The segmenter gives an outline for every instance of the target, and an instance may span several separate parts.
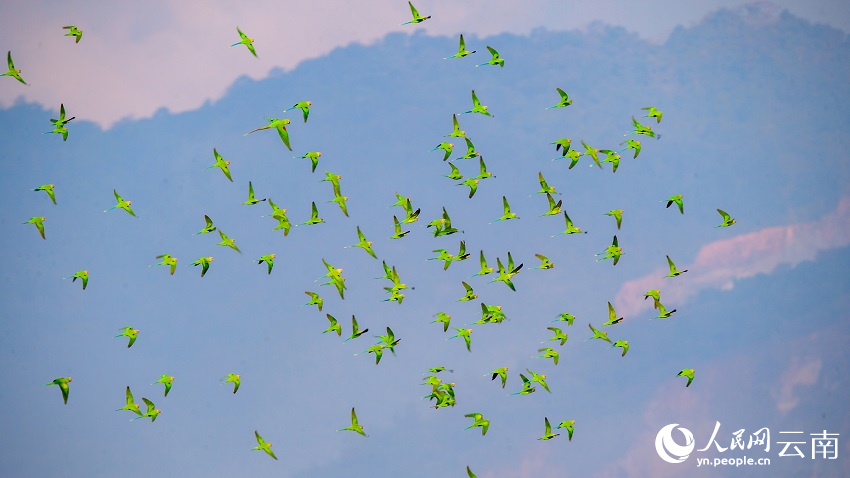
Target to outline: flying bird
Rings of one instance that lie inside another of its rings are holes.
[[[310,107],[313,103],[310,101],[301,101],[296,103],[292,106],[283,111],[285,113],[293,109],[302,109],[303,122],[306,123],[310,112]]]
[[[669,208],[674,202],[678,207],[679,209],[681,214],[683,214],[683,196],[680,194],[672,196],[666,200],[667,203],[666,207]],[[660,201],[663,202],[665,201]]]
[[[459,43],[458,52],[452,56],[443,58],[443,59],[458,58],[462,58],[477,51],[471,51],[467,50],[465,46],[465,42],[462,33],[459,38]]]
[[[57,378],[50,383],[46,384],[45,386],[59,385],[61,391],[64,403],[67,404],[69,393],[69,386],[68,384],[72,381],[72,377],[63,377],[61,378]]]
[[[53,184],[45,184],[31,190],[34,191],[42,191],[46,192],[49,197],[53,203],[53,204],[57,204],[55,195],[54,186]]]
[[[153,266],[166,266],[170,267],[170,274],[173,275],[175,271],[178,262],[178,258],[174,257],[169,254],[165,254],[156,256],[157,259],[162,259],[162,261]]]
[[[310,297],[310,301],[303,305],[307,306],[316,305],[320,313],[322,311],[324,299],[314,292],[308,291],[304,293]]]
[[[222,384],[229,383],[233,383],[234,385],[233,393],[235,394],[238,390],[240,386],[241,382],[241,377],[239,374],[230,373],[222,380]]]
[[[624,211],[625,210],[619,209],[615,209],[603,214],[605,215],[614,217],[616,221],[617,228],[619,231],[622,221],[622,215]]]
[[[552,432],[552,428],[549,421],[547,417],[544,417],[545,421],[545,431],[544,435],[538,438],[538,440],[549,440],[555,437],[560,435],[560,434]]]
[[[241,39],[240,41],[233,44],[230,46],[236,46],[240,44],[244,44],[246,46],[253,56],[258,57],[254,46],[253,45],[254,39],[249,37],[245,34],[237,26],[237,31]]]
[[[129,214],[135,217],[137,217],[131,207],[132,201],[127,201],[122,198],[117,192],[118,191],[114,189],[113,191],[117,204],[102,212],[107,212],[114,209],[119,208],[125,210]]]
[[[257,259],[257,265],[262,264],[264,261],[267,265],[268,274],[270,274],[274,266],[274,260],[277,254],[271,253],[273,254],[263,255]]]
[[[30,219],[22,224],[34,224],[38,230],[42,238],[46,240],[44,226],[43,222],[46,220],[46,217],[31,217]]]
[[[83,33],[78,27],[71,25],[67,26],[63,26],[63,29],[70,30],[63,36],[70,36],[75,37],[75,43],[79,43],[82,37]]]
[[[151,418],[151,422],[154,422],[159,414],[162,412],[161,410],[156,408],[153,402],[148,399],[143,397],[142,399],[144,403],[145,403],[147,407],[147,411],[139,416],[130,420],[132,421],[143,418]]]
[[[252,450],[260,450],[265,451],[268,455],[277,460],[277,458],[274,453],[271,449],[273,443],[266,442],[259,434],[257,430],[255,430],[255,436],[258,446],[252,448]]]
[[[491,47],[487,45],[487,49],[491,55],[491,59],[487,62],[479,64],[475,66],[478,67],[488,65],[496,65],[503,68],[505,60],[501,58],[498,51]]]
[[[214,147],[213,153],[214,151],[214,156],[216,160],[214,164],[206,168],[209,169],[216,167],[220,168],[224,174],[231,182],[233,181],[231,175],[229,168],[230,161],[224,160],[221,155],[217,152]]]
[[[558,429],[562,428],[566,429],[568,433],[568,441],[571,441],[571,439],[573,435],[574,430],[575,420],[564,420],[566,421],[562,421],[558,426],[554,427]]]
[[[663,113],[659,110],[653,106],[649,106],[649,107],[640,108],[643,110],[647,110],[648,114],[643,117],[646,117],[655,118],[657,121],[657,123],[660,123]]]
[[[89,275],[87,270],[81,270],[76,272],[71,278],[74,283],[76,279],[80,279],[82,284],[82,289],[85,290],[87,286]],[[68,279],[67,278],[62,279]]]
[[[716,228],[723,227],[727,227],[732,225],[736,223],[736,219],[731,218],[729,214],[723,210],[717,209],[717,212],[722,216],[723,220],[722,224],[715,226]],[[54,198],[54,202],[55,204],[55,200]]]
[[[572,104],[573,102],[565,91],[560,88],[556,88],[557,91],[560,97],[560,101],[556,104],[552,106],[545,108],[547,109],[560,108],[568,106]]]
[[[234,250],[241,254],[241,251],[235,243],[235,240],[229,237],[220,229],[218,229],[219,235],[222,240],[218,243],[216,245],[220,246],[229,247]]]
[[[139,416],[143,415],[139,409],[140,406],[135,402],[134,398],[129,386],[127,386],[125,392],[125,406],[115,410],[118,411],[127,410],[133,412]]]
[[[282,119],[276,118],[266,118],[269,124],[255,129],[244,134],[243,136],[247,136],[247,135],[257,131],[265,130],[274,128],[278,133],[282,141],[289,151],[292,151],[288,130],[286,129],[286,125],[291,124],[290,120],[286,118]],[[315,165],[313,169],[315,171]]]
[[[174,376],[170,376],[166,374],[162,374],[161,378],[152,384],[164,384],[164,397],[168,397],[167,396],[172,387],[173,382],[176,378]],[[129,386],[128,391],[129,393]]]
[[[250,182],[249,180],[248,197],[247,201],[246,201],[241,204],[248,205],[254,205],[260,202],[268,200],[267,198],[261,199],[256,199],[251,180]]]
[[[615,310],[613,306],[609,300],[608,305],[608,321],[602,324],[602,326],[614,325],[619,323],[623,321],[624,317],[617,317]]]
[[[687,382],[686,387],[689,387],[694,378],[695,370],[693,369],[683,369],[676,375],[679,376],[683,376],[688,378]]]
[[[669,256],[666,256],[669,268],[670,271],[668,275],[664,276],[665,278],[668,277],[675,277],[684,273],[688,271],[686,270],[679,271],[676,267],[674,263],[670,258]]]
[[[336,431],[353,431],[365,437],[369,437],[364,431],[363,425],[360,425],[355,412],[355,408],[352,406],[351,413],[351,425],[348,427]]]
[[[8,51],[7,56],[7,60],[8,70],[6,73],[0,74],[0,76],[10,76],[16,79],[20,82],[28,86],[29,86],[23,79],[20,74],[23,70],[16,69],[13,61],[11,55],[11,51]]]
[[[316,151],[310,151],[301,156],[292,157],[298,159],[309,159],[311,162],[311,172],[315,172],[317,166],[319,161],[319,157],[321,157],[323,153]],[[334,187],[339,187],[338,179],[335,181],[331,181]]]
[[[135,342],[139,333],[139,329],[135,329],[129,326],[118,329],[122,331],[122,333],[115,336],[116,337],[128,337],[129,340],[126,348],[130,348]]]
[[[420,23],[432,17],[430,15],[424,16],[419,14],[417,10],[409,0],[409,5],[413,19],[410,21],[403,23],[402,26],[415,23]]]
[[[459,114],[476,113],[492,117],[494,116],[488,111],[488,106],[482,105],[476,94],[473,89],[471,95],[472,96],[473,108],[470,110]]]

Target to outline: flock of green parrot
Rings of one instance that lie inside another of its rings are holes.
[[[482,181],[493,177],[470,138],[460,129],[458,115],[475,114],[494,117],[473,90],[471,94],[472,106],[470,110],[452,115],[453,130],[446,137],[463,138],[467,147],[466,153],[454,160],[479,159],[478,175],[464,178],[459,168],[450,161],[455,145],[444,140],[431,151],[441,150],[452,172],[446,177],[469,189],[469,199],[474,196]],[[626,139],[622,150],[592,148],[582,139],[583,152],[572,149],[572,138],[561,138],[551,143],[560,155],[555,160],[570,158],[569,170],[584,156],[589,156],[596,167],[603,169],[602,163],[612,163],[612,173],[618,170],[622,152],[633,149],[633,159],[643,151],[641,142],[633,138]],[[513,281],[525,264],[516,264],[509,251],[504,259],[496,257],[496,268],[489,266],[482,249],[479,253],[480,269],[472,278],[495,274],[494,282],[501,282],[512,291],[517,291]],[[431,393],[425,396],[437,408],[456,405],[454,388],[456,384],[444,382],[437,374],[449,370],[442,366],[429,369],[422,385],[431,386]],[[587,233],[574,225],[567,212],[562,209],[563,201],[553,199],[560,193],[546,181],[541,171],[537,176],[541,189],[528,196],[545,195],[549,207],[541,216],[563,216],[567,227],[561,234]],[[393,240],[401,239],[410,233],[404,226],[419,220],[420,209],[414,207],[411,199],[396,192],[397,201],[390,207],[401,207],[405,213],[402,220],[393,214]],[[629,340],[612,340],[602,328],[616,325],[624,320],[608,301],[608,320],[597,327],[587,324],[592,334],[586,341],[597,339],[622,350],[621,356],[625,357],[629,350]],[[292,228],[286,209],[280,208],[270,198],[256,199],[252,182],[248,182],[248,199],[242,204],[253,205],[267,201],[273,212],[267,215],[279,222],[273,230],[282,230],[286,237]],[[405,289],[413,289],[402,282],[395,267],[383,262],[384,278],[392,283],[384,288],[389,296],[385,301],[403,302]],[[153,423],[161,412],[149,398],[142,398],[147,408],[143,413],[127,385],[125,395],[126,404],[118,410],[127,410],[136,415],[132,420],[149,417]],[[394,353],[399,342],[390,327],[386,327],[387,335],[376,336],[381,340],[360,353],[375,355],[375,364],[380,363],[385,349]],[[526,395],[537,391],[536,384],[551,393],[546,376],[526,369],[527,374],[519,373],[523,388],[510,395]],[[437,255],[428,260],[442,261],[444,271],[453,264],[471,258],[465,241],[461,240],[456,254],[444,249],[432,250]],[[342,300],[347,286],[341,270],[321,259],[328,272],[320,280],[328,279],[320,285],[333,285]],[[292,151],[286,118],[267,118],[268,124],[245,133],[274,129],[287,149]],[[436,237],[462,232],[453,226],[447,210],[443,207],[441,216],[427,224]],[[211,218],[205,215],[203,228],[195,234],[200,235],[217,231],[222,240],[216,244],[241,253],[235,241],[214,224]],[[507,318],[501,306],[481,303],[481,318],[473,324],[499,323]],[[323,181],[332,183],[335,202],[347,218],[347,197],[342,195],[340,185],[341,176],[326,171]],[[611,244],[597,255],[597,262],[611,259],[615,267],[624,253],[615,234]],[[668,310],[660,299],[661,290],[648,290],[643,299],[653,298],[658,320],[671,317],[676,309]],[[49,133],[61,134],[64,142],[68,136],[67,124],[75,117],[66,118],[65,107],[61,104],[59,118],[50,120],[54,127]],[[659,134],[632,117],[633,129],[624,134],[660,139]],[[364,232],[356,226],[357,243],[345,247],[362,249],[373,258],[378,258]],[[563,328],[552,326],[546,328],[554,335],[540,344],[554,342],[556,347],[564,346],[569,339]],[[233,181],[228,162],[213,148],[214,163],[206,169],[219,168],[229,181]],[[485,436],[491,421],[476,411],[465,416],[474,420],[466,429],[479,427]],[[460,338],[471,353],[473,329],[452,327],[456,333],[445,340]],[[121,209],[135,217],[131,202],[112,190],[116,204],[105,210]],[[155,257],[161,261],[150,266],[165,266],[174,275],[179,259],[167,253]],[[502,215],[491,222],[520,219],[512,209],[506,196],[502,196]],[[350,417],[351,425],[337,431],[352,431],[368,437],[352,406]],[[127,348],[134,346],[140,330],[126,325],[116,337],[127,337]],[[47,385],[59,385],[64,403],[68,401],[71,377],[59,377]],[[536,358],[551,359],[554,365],[559,364],[559,351],[552,347],[541,347]],[[499,367],[486,374],[493,380],[500,378],[501,387],[505,389],[508,379],[508,367]],[[574,102],[562,88],[556,88],[559,102],[545,109],[566,108]],[[253,56],[257,57],[254,40],[237,28],[241,40],[231,46],[245,45]],[[487,46],[492,60],[475,66],[505,66],[505,61],[493,47]],[[10,76],[27,85],[13,62],[11,51],[7,55],[8,71],[1,76]],[[474,301],[478,296],[470,284],[462,280],[463,294],[457,302]],[[460,34],[458,52],[444,59],[460,59],[477,52],[467,50],[464,37]],[[268,442],[255,430],[256,448],[277,459]],[[369,331],[359,328],[356,317],[351,315],[351,333],[344,341],[357,339]],[[305,305],[323,309],[324,299],[316,291],[304,291],[310,299]],[[448,331],[453,317],[440,310],[432,323],[441,324],[443,332]],[[342,335],[342,326],[332,314],[325,313],[331,325],[322,332]],[[201,278],[209,271],[214,257],[201,257],[190,264],[201,267]],[[300,109],[306,124],[312,101],[301,101],[284,110]],[[34,224],[42,238],[46,240],[43,216],[34,216],[23,224]],[[675,203],[680,213],[684,214],[683,194],[676,194],[663,201],[669,207]],[[568,418],[554,428],[566,430],[570,441],[573,437],[576,420]],[[45,192],[54,205],[57,201],[54,184],[44,184],[32,190]],[[324,223],[313,201],[310,219],[297,225],[312,225]],[[258,264],[266,263],[268,275],[272,273],[276,254],[266,254],[256,259]],[[402,25],[422,23],[432,17],[420,15],[409,1],[412,19]],[[313,151],[297,157],[311,160],[311,173],[315,171],[322,153]],[[168,395],[175,377],[164,374],[155,383],[164,385],[164,398]],[[624,209],[614,209],[603,214],[615,218],[617,231],[622,227]],[[221,383],[232,383],[234,395],[240,387],[240,375],[230,372]],[[89,276],[87,269],[70,275],[72,282],[80,278],[83,291],[87,288]],[[569,327],[573,325],[576,316],[564,311],[554,321]],[[538,440],[549,440],[556,437],[548,418],[544,416],[544,433]],[[672,259],[667,255],[669,272],[664,278],[674,278],[686,272],[678,269]],[[551,270],[555,265],[548,257],[538,253],[539,270]],[[643,108],[646,117],[661,122],[662,112],[652,106]],[[65,26],[66,36],[72,36],[78,44],[84,33],[75,26]],[[725,211],[717,209],[723,221],[717,227],[729,227],[737,222]],[[695,369],[685,368],[676,374],[687,378],[687,388],[694,379]],[[467,466],[468,476],[474,477],[473,471]]]

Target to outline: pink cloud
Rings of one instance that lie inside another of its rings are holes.
[[[784,414],[796,407],[800,403],[800,398],[794,394],[795,388],[800,385],[812,385],[817,381],[822,365],[821,359],[817,357],[809,357],[804,360],[795,357],[791,364],[783,373],[780,379],[780,390],[776,399],[776,406],[779,411]]]
[[[652,300],[643,298],[644,293],[651,289],[660,289],[664,305],[675,307],[707,288],[727,290],[734,287],[734,281],[762,274],[769,274],[781,265],[795,266],[801,262],[814,260],[818,253],[850,245],[850,197],[843,197],[835,209],[817,220],[812,222],[772,227],[726,239],[708,243],[701,248],[692,262],[688,264],[680,258],[673,258],[679,269],[686,269],[690,272],[673,279],[665,279],[666,268],[660,268],[647,275],[624,283],[615,299],[617,310],[628,316],[637,314],[652,307]]]

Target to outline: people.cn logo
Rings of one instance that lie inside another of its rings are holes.
[[[685,442],[684,446],[677,444],[672,437],[672,431],[679,424],[669,424],[661,429],[656,436],[655,445],[658,455],[664,460],[670,463],[680,463],[686,460],[695,447],[694,439],[692,433],[687,429],[680,427],[678,428],[685,437]]]

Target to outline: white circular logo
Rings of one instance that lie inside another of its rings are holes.
[[[658,455],[664,460],[670,463],[680,463],[686,460],[695,447],[693,436],[689,430],[681,427],[678,428],[685,437],[685,442],[684,446],[680,446],[673,440],[672,433],[673,429],[679,424],[669,424],[661,429],[656,436],[655,445]]]

